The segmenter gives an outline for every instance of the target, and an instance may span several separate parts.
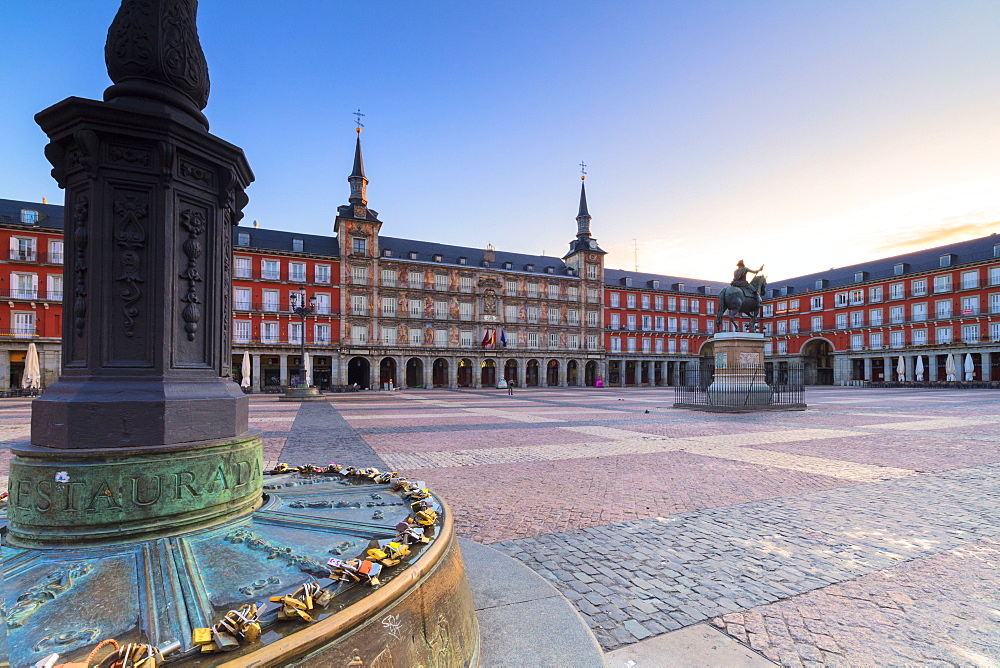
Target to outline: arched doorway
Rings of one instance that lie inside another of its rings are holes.
[[[481,374],[480,385],[483,387],[492,387],[496,385],[496,362],[492,359],[486,359],[482,362],[481,369]]]
[[[433,362],[432,371],[432,381],[433,387],[448,387],[448,361],[442,358],[438,358]]]
[[[419,358],[410,358],[406,364],[406,379],[405,377],[406,386],[410,388],[422,388],[424,383],[423,364]]]
[[[370,365],[368,360],[362,357],[353,357],[348,364],[348,376],[347,380],[349,385],[356,384],[363,389],[368,389],[370,381]]]
[[[598,368],[597,361],[588,361],[585,367],[584,377],[586,386],[592,387],[596,385],[597,370]]]
[[[834,381],[833,370],[833,347],[826,339],[814,339],[809,341],[803,346],[802,351],[806,384],[817,385],[832,385]]]
[[[382,359],[380,363],[380,385],[384,386],[390,383],[394,386],[397,386],[396,369],[396,362],[394,358],[388,357]]]
[[[567,386],[576,386],[579,384],[578,371],[578,364],[576,360],[570,360],[567,364]]]
[[[459,387],[471,387],[473,383],[473,366],[472,361],[466,358],[462,358],[458,363],[457,376],[457,383]]]
[[[527,362],[526,366],[525,381],[525,385],[531,387],[537,387],[539,384],[539,361],[532,359]]]
[[[510,359],[505,363],[504,370],[504,378],[508,383],[512,383],[516,386],[518,382],[518,364],[516,360]]]
[[[546,372],[546,382],[548,386],[555,387],[559,385],[559,362],[553,359],[547,363]]]

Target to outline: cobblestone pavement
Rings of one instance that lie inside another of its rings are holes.
[[[328,403],[280,404],[274,396],[252,396],[251,427],[263,431],[266,462],[385,465],[424,481],[451,504],[460,534],[503,550],[549,579],[577,607],[607,650],[706,620],[777,663],[790,666],[921,665],[1000,666],[1000,394],[988,391],[831,389],[807,390],[808,411],[760,415],[719,415],[673,410],[671,389],[517,389],[513,397],[500,392],[439,390],[333,395]],[[0,400],[0,445],[27,441],[30,401]],[[0,447],[0,474],[5,482],[9,449]]]

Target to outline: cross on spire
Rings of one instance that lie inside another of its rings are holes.
[[[352,112],[352,115],[356,116],[356,120],[355,122],[357,126],[356,131],[360,134],[364,125],[360,119],[366,115],[360,112],[360,107],[356,112]]]
[[[586,166],[585,162],[581,161],[580,165],[581,169],[581,180],[585,180],[587,172],[586,171]]]

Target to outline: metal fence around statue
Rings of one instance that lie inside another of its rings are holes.
[[[800,366],[776,365],[725,367],[717,369],[713,364],[704,362],[696,368],[688,370],[681,378],[681,383],[675,387],[674,407],[719,412],[743,412],[769,410],[804,410],[804,369]]]

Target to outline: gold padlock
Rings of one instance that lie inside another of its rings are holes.
[[[212,642],[212,633],[210,628],[195,628],[192,632],[192,642],[197,645],[204,645]]]

